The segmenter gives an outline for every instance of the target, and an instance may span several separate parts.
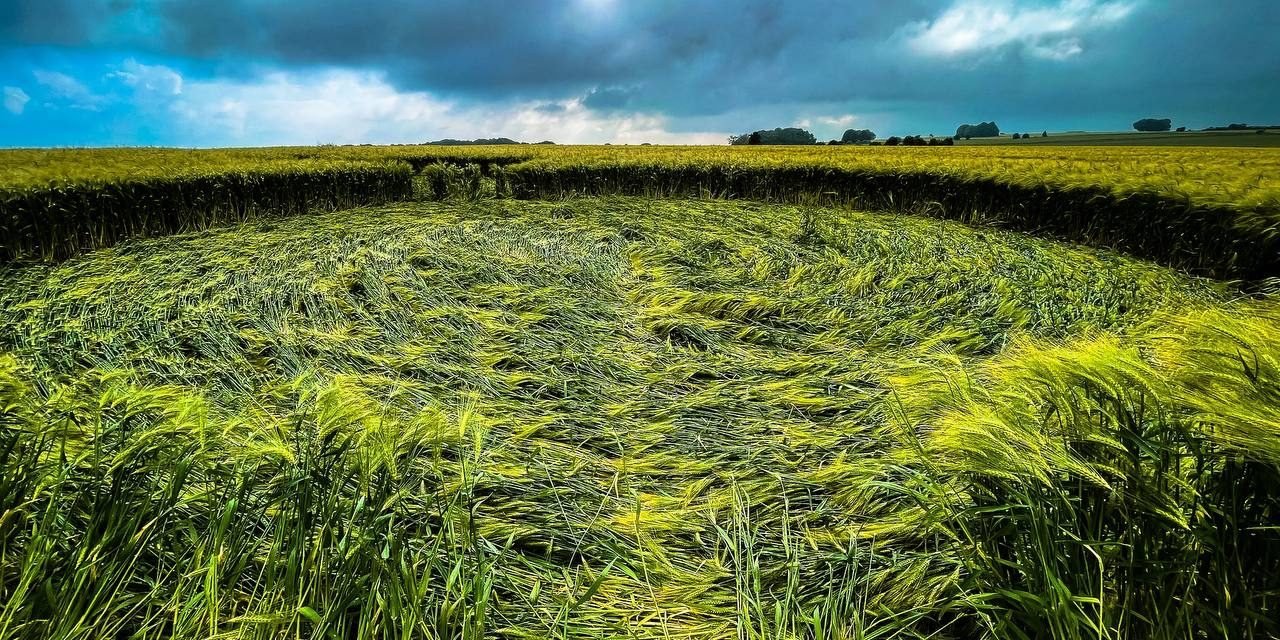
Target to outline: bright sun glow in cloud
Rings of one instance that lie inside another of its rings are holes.
[[[979,53],[999,49],[1012,44],[1022,44],[1031,55],[1047,59],[1062,60],[1081,54],[1083,49],[1079,34],[1084,31],[1120,22],[1134,10],[1133,2],[1088,0],[1065,0],[1054,6],[1024,6],[1009,0],[984,1],[960,0],[932,21],[914,23],[906,29],[907,42],[914,51],[925,55],[947,57]]]
[[[577,6],[580,11],[590,17],[599,20],[613,18],[617,10],[618,0],[577,0]]]

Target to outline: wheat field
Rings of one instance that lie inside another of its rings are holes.
[[[1280,313],[1271,298],[1120,254],[961,223],[806,204],[578,196],[540,202],[475,196],[479,170],[430,173],[447,199],[250,220],[206,231],[121,242],[65,261],[14,264],[0,270],[0,597],[0,638],[999,638],[1274,637],[1280,571]]]

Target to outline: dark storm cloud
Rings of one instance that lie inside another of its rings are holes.
[[[100,0],[0,0],[0,42],[31,44],[82,45],[98,39],[97,26],[109,22],[127,8],[119,1]]]
[[[95,2],[54,0],[52,5],[22,1],[20,22],[29,25],[27,41],[41,39],[66,45],[78,33],[88,44],[141,47],[158,54],[266,62],[283,65],[330,65],[374,67],[387,71],[399,87],[463,96],[551,98],[597,90],[592,99],[601,106],[622,107],[624,90],[635,94],[637,106],[681,112],[720,112],[745,100],[805,99],[813,84],[826,85],[838,68],[817,68],[831,62],[836,44],[853,51],[883,38],[905,21],[926,16],[941,3],[934,1],[864,4],[819,0],[790,4],[761,0],[722,0],[711,2],[552,1],[492,2],[449,0],[434,2],[343,0],[245,2],[241,0],[203,0],[184,2]],[[102,33],[82,25],[53,30],[61,15],[85,15],[90,23],[123,6],[125,11],[146,11],[159,18],[153,32]]]
[[[608,33],[581,30],[575,16],[560,3],[545,2],[479,3],[452,0],[429,3],[398,1],[378,3],[349,0],[330,0],[319,2],[187,2],[161,6],[169,47],[179,53],[201,56],[248,56],[288,64],[312,64],[379,67],[388,71],[402,87],[448,92],[492,95],[510,92],[550,95],[569,87],[603,81],[620,71],[615,36]]]
[[[1162,114],[1194,119],[1267,118],[1280,102],[1280,3],[1270,0],[1240,0],[1209,3],[1190,0],[1049,0],[1045,1],[907,0],[892,2],[725,0],[686,1],[576,0],[373,2],[367,0],[130,2],[123,0],[0,0],[4,38],[13,42],[138,50],[162,56],[221,61],[231,70],[263,65],[288,69],[335,66],[383,71],[394,86],[474,103],[580,98],[592,110],[659,113],[671,117],[674,129],[706,124],[730,129],[785,124],[779,117],[872,112],[897,125],[936,130],[963,120],[999,118],[1020,127],[1054,128],[1055,124],[1123,128],[1126,118]],[[1009,24],[997,30],[988,19],[972,19],[978,29],[966,41],[964,12],[1008,14]],[[715,117],[736,118],[730,127]]]
[[[614,87],[605,87],[591,90],[583,99],[583,104],[589,108],[599,110],[620,110],[626,108],[637,94],[638,90]]]

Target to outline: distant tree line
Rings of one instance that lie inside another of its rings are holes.
[[[772,130],[760,130],[746,134],[730,136],[728,141],[732,145],[812,145],[817,143],[817,138],[811,133],[803,128],[790,127],[788,128],[776,128]]]
[[[927,139],[921,136],[913,135],[909,135],[904,137],[892,136],[886,139],[883,143],[884,146],[953,146],[954,142],[953,138],[938,138],[931,136]]]
[[[1251,125],[1243,123],[1232,123],[1224,127],[1221,126],[1202,129],[1204,131],[1232,131],[1253,129],[1257,130],[1280,129],[1280,125]]]
[[[882,141],[870,129],[847,129],[839,140],[832,140],[826,143],[830,145],[853,144],[865,144],[891,146],[942,146],[953,145],[957,139],[988,138],[1001,137],[1001,132],[995,121],[976,124],[961,124],[953,137],[941,138],[909,135],[904,137],[892,136]],[[802,128],[790,127],[770,130],[759,130],[746,134],[730,136],[729,142],[734,145],[807,145],[820,144],[812,133]],[[1168,118],[1142,118],[1132,124],[1134,130],[1146,132],[1163,132],[1172,130],[1172,120]],[[1280,125],[1257,126],[1240,123],[1232,123],[1226,126],[1204,128],[1203,131],[1218,131],[1255,130],[1261,133],[1269,129],[1280,129]],[[1014,133],[1009,137],[1013,140],[1023,140],[1035,137],[1049,138],[1048,131],[1043,131],[1037,136],[1030,133]],[[485,144],[501,144],[501,142],[476,141]],[[442,140],[441,144],[456,144],[456,142]],[[1178,127],[1179,132],[1187,132],[1187,127]]]
[[[958,127],[954,138],[961,139],[966,139],[988,137],[997,137],[1001,134],[996,122],[983,122],[977,125],[963,124]]]
[[[469,145],[513,145],[526,144],[528,143],[519,142],[509,138],[503,137],[497,138],[483,138],[472,140],[444,139],[422,143],[425,145],[456,146]],[[548,141],[544,141],[535,144],[554,144],[554,142]]]

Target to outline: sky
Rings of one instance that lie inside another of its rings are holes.
[[[1004,131],[1124,130],[1141,117],[1171,118],[1176,126],[1199,128],[1236,122],[1280,125],[1280,0],[433,0],[0,0],[0,147],[152,145],[189,147],[421,142],[443,138],[499,137],[565,143],[724,143],[729,135],[773,127],[802,126],[823,139],[837,138],[847,128],[868,128],[881,135],[951,134],[959,124],[995,120]]]

